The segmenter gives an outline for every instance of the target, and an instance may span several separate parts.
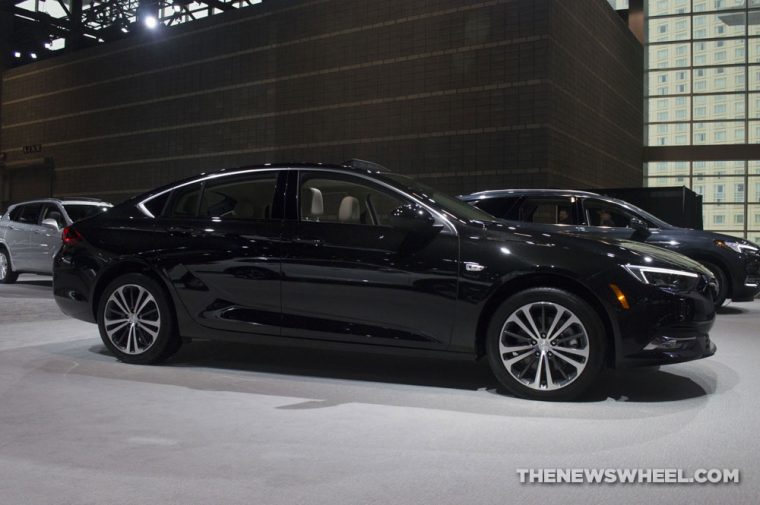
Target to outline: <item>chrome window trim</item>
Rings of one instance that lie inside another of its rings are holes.
[[[192,184],[200,183],[224,177],[275,171],[307,171],[316,172],[333,173],[356,177],[375,183],[420,205],[427,210],[442,224],[447,227],[450,232],[458,237],[458,232],[456,228],[444,214],[417,198],[404,192],[393,186],[383,181],[372,178],[360,173],[354,173],[347,171],[327,168],[311,167],[274,167],[270,168],[256,168],[226,173],[218,173],[210,175],[174,186],[153,195],[139,202],[136,206],[140,211],[148,217],[153,219],[157,218],[145,207],[146,203],[167,193]]]

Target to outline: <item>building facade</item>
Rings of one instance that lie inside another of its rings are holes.
[[[650,186],[666,186],[685,185],[704,197],[704,228],[760,241],[760,0],[646,0],[646,131],[645,166],[646,184]]]
[[[271,0],[249,7],[19,67],[3,73],[0,149],[5,154],[7,201],[37,196],[52,174],[53,194],[95,196],[117,201],[170,180],[208,170],[275,161],[339,162],[352,158],[370,159],[454,192],[506,187],[591,187],[639,185],[642,179],[643,91],[643,49],[606,1],[520,0],[371,0]]]

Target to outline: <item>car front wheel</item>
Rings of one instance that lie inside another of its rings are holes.
[[[714,304],[716,309],[720,308],[725,303],[728,296],[728,279],[727,275],[721,267],[709,262],[701,262],[715,277],[717,284],[717,293],[714,299]]]
[[[554,288],[532,288],[510,297],[494,313],[487,333],[487,352],[490,365],[499,382],[512,393],[520,397],[542,400],[571,400],[589,388],[602,370],[606,346],[604,327],[594,309],[584,300],[572,293]]]
[[[100,299],[98,310],[98,324],[102,340],[108,349],[121,361],[138,364],[151,364],[161,362],[178,350],[181,342],[176,333],[167,295],[158,283],[145,275],[133,273],[119,277],[108,285]]]

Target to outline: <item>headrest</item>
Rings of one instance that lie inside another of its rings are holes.
[[[346,196],[341,201],[339,209],[338,218],[339,222],[358,222],[360,218],[360,207],[359,200],[352,196]]]
[[[322,216],[324,213],[324,208],[323,197],[322,193],[319,189],[315,188],[310,188],[311,197],[310,216]]]

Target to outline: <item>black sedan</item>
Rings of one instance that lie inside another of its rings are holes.
[[[589,387],[604,367],[675,363],[710,356],[716,351],[707,334],[714,321],[712,294],[714,279],[708,270],[684,256],[638,242],[569,237],[502,222],[459,200],[368,162],[351,162],[344,165],[269,165],[204,174],[140,195],[102,214],[66,228],[54,268],[54,297],[65,314],[98,324],[104,344],[120,361],[151,364],[165,359],[189,339],[223,339],[240,341],[352,346],[362,349],[385,347],[407,352],[430,351],[477,357],[486,355],[497,378],[512,394],[539,399],[570,399]]]
[[[620,238],[641,241],[676,251],[698,261],[710,270],[716,278],[719,292],[714,301],[719,308],[728,297],[737,302],[753,300],[760,292],[760,246],[740,238],[707,231],[675,227],[645,211],[627,202],[590,192],[554,189],[510,189],[478,192],[460,198],[500,218],[531,223],[547,232],[567,232],[575,234],[591,234],[606,238]]]

